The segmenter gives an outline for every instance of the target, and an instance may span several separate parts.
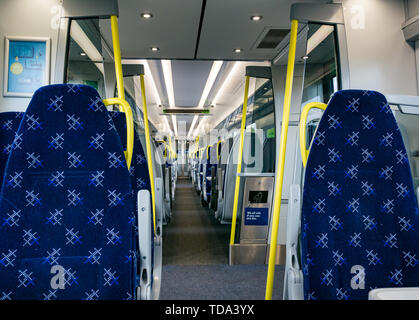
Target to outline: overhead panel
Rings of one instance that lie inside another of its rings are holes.
[[[277,46],[281,40],[287,35],[290,27],[290,12],[291,4],[298,2],[326,3],[328,0],[308,0],[304,1],[298,0],[266,0],[262,1],[246,0],[214,0],[207,1],[200,38],[197,57],[199,59],[250,60],[272,60],[278,53]],[[251,21],[250,16],[259,15],[263,18],[259,21]],[[233,51],[237,48],[243,49],[239,54]]]
[[[175,94],[175,106],[186,106],[197,107],[210,72],[212,65],[212,61],[191,61],[173,60],[172,63],[173,85]]]
[[[119,2],[119,17],[118,22],[122,55],[123,59],[130,58],[187,59],[193,59],[194,55],[202,4],[202,0],[178,0],[174,1],[152,0],[124,0]],[[105,20],[101,22],[101,30],[108,44],[112,44],[109,21]],[[143,19],[140,15],[144,12],[151,12],[154,16],[150,19]],[[159,51],[151,51],[151,47],[158,47]]]

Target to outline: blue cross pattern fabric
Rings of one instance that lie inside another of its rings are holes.
[[[146,156],[140,140],[136,129],[134,128],[134,141],[132,161],[130,169],[130,174],[132,182],[132,186],[136,194],[139,190],[144,189],[151,190]],[[124,112],[111,112],[111,116],[115,125],[116,130],[121,139],[123,146],[124,150],[126,150],[126,140],[127,133],[126,118]]]
[[[78,299],[82,300],[101,299],[133,299],[135,295],[135,276],[136,272],[133,227],[134,217],[130,178],[120,140],[115,130],[112,119],[95,89],[82,85],[50,85],[38,89],[34,94],[17,133],[21,138],[20,143],[14,145],[7,164],[0,202],[0,299]]]
[[[3,182],[3,178],[4,172],[9,155],[12,149],[13,142],[16,138],[16,144],[20,144],[20,137],[16,135],[23,116],[23,112],[5,112],[0,114],[0,149],[1,147],[0,156],[0,175],[1,179],[0,182],[0,186]]]
[[[367,299],[369,290],[386,287],[404,287],[419,286],[419,232],[419,217],[408,159],[400,131],[390,108],[384,96],[376,91],[344,90],[335,93],[322,117],[313,139],[305,173],[302,212],[302,265],[304,277],[304,289],[305,299]]]

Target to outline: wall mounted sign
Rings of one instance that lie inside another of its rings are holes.
[[[250,225],[257,226],[267,226],[269,221],[268,222],[269,216],[269,208],[257,207],[247,207],[246,209],[245,207],[244,218],[244,223],[246,226]]]
[[[26,37],[10,37],[6,36],[5,41],[5,55],[4,78],[4,96],[29,97],[40,87],[49,84],[50,64],[50,38]]]

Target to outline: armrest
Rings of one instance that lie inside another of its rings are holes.
[[[369,300],[419,300],[419,287],[411,287],[409,288],[383,288],[371,290],[368,297]]]
[[[163,180],[160,176],[155,178],[156,200],[157,198],[156,205],[156,230],[157,234],[155,234],[155,245],[160,245],[161,243],[161,232],[157,232],[159,227],[159,217],[164,217],[168,215],[170,215],[170,210],[166,213],[167,207],[164,206],[163,181]]]
[[[138,232],[140,268],[140,285],[137,289],[137,299],[146,300],[150,299],[151,286],[152,252],[152,235],[152,215],[150,193],[148,190],[140,190],[137,195],[138,211]]]

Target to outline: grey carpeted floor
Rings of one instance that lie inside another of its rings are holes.
[[[163,232],[163,260],[162,281],[160,299],[165,300],[233,300],[264,299],[267,269],[267,265],[228,265],[230,225],[221,225],[210,214],[208,209],[201,206],[200,199],[189,180],[178,180],[175,200],[172,212],[172,219],[169,225],[165,226]],[[282,299],[282,290],[283,266],[277,266],[275,274],[275,289],[273,299]]]

